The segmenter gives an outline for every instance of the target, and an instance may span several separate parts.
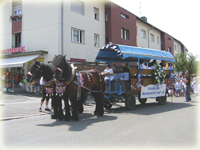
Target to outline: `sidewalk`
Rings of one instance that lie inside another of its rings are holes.
[[[18,94],[30,97],[42,97],[42,95],[40,92],[37,96],[35,93],[29,93],[28,91],[24,91],[26,90],[21,87],[19,85],[18,87],[14,87],[14,91],[13,92],[13,88],[11,92],[2,92],[6,94],[14,95]]]

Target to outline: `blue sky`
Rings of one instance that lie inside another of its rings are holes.
[[[200,57],[200,50],[199,46],[200,40],[199,35],[200,37],[200,22],[198,18],[199,18],[200,10],[200,0],[110,0],[117,4],[136,15],[140,18],[140,11],[142,16],[146,16],[149,23],[153,25],[172,36],[182,42],[189,51],[191,53],[195,55],[199,55]],[[140,2],[141,4],[141,11],[140,10]]]

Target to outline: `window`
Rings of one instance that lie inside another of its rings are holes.
[[[99,9],[98,8],[94,8],[94,18],[95,20],[99,20]]]
[[[172,53],[171,52],[171,47],[168,47],[168,52]]]
[[[21,33],[15,33],[17,34],[13,34],[13,48],[20,47],[21,47]]]
[[[83,30],[79,30],[79,29],[72,28],[72,34],[71,32],[72,37],[72,41],[75,42],[80,43],[84,43],[84,31]]]
[[[157,35],[157,44],[159,44],[159,37]]]
[[[150,34],[150,41],[153,42],[154,42],[154,35],[152,34]]]
[[[123,13],[121,13],[121,17],[122,17],[129,20],[129,16]]]
[[[99,45],[99,35],[98,34],[94,34],[94,46],[98,47]]]
[[[171,41],[171,38],[168,38],[169,41]]]
[[[73,11],[80,14],[84,15],[84,3],[78,0],[72,0],[71,3],[71,11]]]
[[[176,45],[174,45],[174,49],[176,52]]]
[[[21,15],[21,10],[15,10],[13,14],[13,16],[19,16],[15,18],[12,20],[15,21],[21,20],[22,16]]]
[[[108,14],[106,12],[105,17],[105,21],[108,21]]]
[[[129,30],[122,28],[121,29],[121,38],[128,40],[129,40]]]
[[[136,25],[136,34],[138,37],[138,30]]]
[[[146,31],[145,30],[141,30],[141,37],[145,39],[146,39]]]

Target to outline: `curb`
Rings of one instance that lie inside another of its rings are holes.
[[[43,113],[30,115],[22,116],[10,117],[4,118],[0,118],[0,121],[5,121],[17,119],[27,118],[32,117],[46,115],[50,114],[49,113],[41,112]]]

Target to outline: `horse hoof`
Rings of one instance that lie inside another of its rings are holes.
[[[64,121],[70,121],[72,119],[64,119]]]
[[[80,119],[77,117],[72,117],[72,121],[78,121]]]
[[[94,116],[98,116],[98,112],[95,111],[94,114]]]
[[[71,120],[70,117],[64,117],[64,121],[70,121]]]
[[[57,119],[56,115],[51,115],[51,119]]]

